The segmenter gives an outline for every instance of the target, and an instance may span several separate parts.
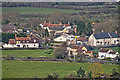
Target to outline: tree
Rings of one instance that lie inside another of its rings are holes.
[[[101,64],[97,62],[95,63],[94,63],[90,65],[90,69],[92,73],[92,78],[100,78],[103,74],[104,72]]]
[[[49,75],[47,76],[47,80],[57,80],[58,78],[58,74],[54,73],[53,75]]]
[[[45,29],[45,36],[48,37],[49,35],[49,33],[47,29]]]
[[[86,58],[84,54],[81,53],[83,52],[78,52],[78,53],[75,57],[76,61],[84,61],[85,57]]]
[[[86,76],[85,74],[85,78],[90,79],[91,79],[91,71],[87,71]]]
[[[61,59],[67,58],[66,57],[66,47],[61,46],[59,47],[54,50],[54,54],[56,58]]]
[[[115,68],[113,70],[112,68],[112,73],[111,77],[114,78],[118,78],[118,74]]]
[[[77,77],[84,77],[85,75],[85,71],[80,67],[78,71],[77,72]]]

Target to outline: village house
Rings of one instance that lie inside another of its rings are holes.
[[[15,35],[15,39],[9,39],[9,40],[8,44],[3,45],[3,48],[38,48],[40,46],[39,39],[35,37],[31,37],[31,35],[28,37],[17,37],[16,33]]]
[[[86,56],[93,57],[93,51],[85,51],[84,54]]]
[[[77,38],[76,40],[76,44],[83,45],[87,45],[88,39],[83,37],[81,38]]]
[[[112,45],[118,45],[116,44],[120,43],[120,38],[118,34],[117,35],[117,30],[116,32],[106,33],[108,32],[103,32],[95,34],[94,33],[92,34],[91,35],[88,40],[88,44],[91,46],[99,46]]]
[[[110,49],[105,49],[101,48],[98,53],[98,57],[99,55],[98,59],[113,58],[117,58],[115,57],[119,56],[119,53],[114,51]]]
[[[55,38],[54,37],[54,41],[59,42],[66,42],[67,40],[68,44],[72,44],[70,43],[74,41],[76,44],[76,38],[79,38],[79,36],[75,36],[72,34],[71,34],[64,33],[60,35]]]
[[[51,30],[52,31],[54,31],[56,36],[57,33],[68,33],[68,29],[72,28],[71,27],[69,21],[68,24],[62,24],[61,22],[58,24],[52,24],[51,22],[47,23],[46,22],[45,20],[44,23],[40,24],[41,28],[49,30],[48,31],[50,35]]]
[[[74,56],[77,55],[78,52],[84,53],[86,53],[84,52],[88,50],[83,46],[75,45],[72,47],[67,47],[68,54],[69,56],[74,55]]]

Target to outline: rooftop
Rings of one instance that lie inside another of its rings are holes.
[[[29,37],[17,37],[14,39],[20,41],[25,40],[31,40],[31,38]]]
[[[99,53],[100,52],[108,52],[110,50],[108,49],[102,49],[104,48],[100,49]]]

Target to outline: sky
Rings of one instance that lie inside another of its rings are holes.
[[[116,2],[120,1],[120,0],[0,0],[3,2],[91,2],[89,1],[96,2]]]

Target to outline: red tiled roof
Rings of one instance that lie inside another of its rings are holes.
[[[87,38],[77,38],[77,41],[83,41],[87,40]]]
[[[73,49],[77,49],[81,46],[76,45],[71,48]]]
[[[114,51],[112,51],[107,54],[115,54],[117,52]]]
[[[23,41],[27,40],[31,40],[31,38],[29,37],[17,37],[14,39],[21,41],[22,41],[25,40]]]
[[[54,24],[50,23],[47,23],[43,24],[43,27],[57,27],[62,25],[67,26],[71,26],[68,24]]]
[[[73,49],[82,49],[84,47],[82,46],[76,45],[71,48]]]
[[[92,53],[92,51],[86,51],[86,53]]]
[[[9,44],[15,44],[15,39],[9,39]]]
[[[110,50],[108,49],[100,49],[99,53],[100,52],[108,52]]]

